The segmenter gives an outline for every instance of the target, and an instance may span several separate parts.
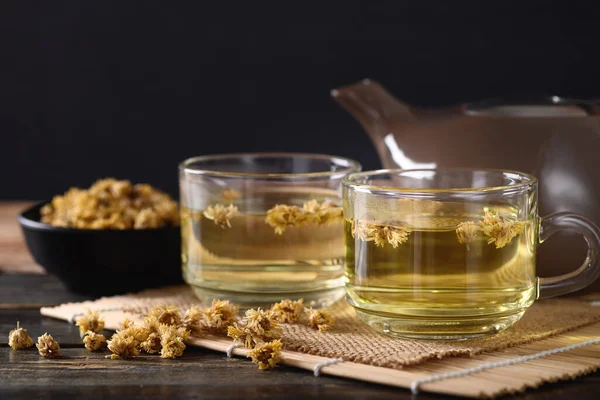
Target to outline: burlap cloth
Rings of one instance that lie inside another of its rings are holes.
[[[600,321],[600,307],[590,304],[589,299],[558,298],[535,302],[516,325],[508,330],[490,337],[466,341],[421,341],[392,338],[374,331],[362,322],[345,300],[339,301],[327,309],[337,321],[330,331],[320,332],[301,324],[284,324],[284,343],[287,350],[295,351],[330,358],[342,358],[347,361],[389,368],[400,368],[421,363],[431,359],[462,355],[473,355],[502,349],[542,339]],[[195,304],[200,305],[198,300],[187,286],[180,286],[149,290],[135,294],[103,298],[92,302],[74,303],[42,309],[42,314],[63,319],[67,319],[74,314],[83,312],[85,307],[96,309],[125,309],[138,313],[145,312],[156,304],[175,305],[185,309]],[[113,330],[117,327],[116,322],[108,318],[106,327]],[[120,319],[124,316],[121,310],[112,317]]]

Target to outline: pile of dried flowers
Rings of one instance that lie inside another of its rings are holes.
[[[193,305],[182,314],[178,307],[160,305],[153,308],[144,316],[141,326],[128,319],[122,321],[118,330],[108,339],[101,333],[105,325],[98,312],[87,309],[86,314],[79,318],[75,324],[79,327],[83,343],[89,351],[98,351],[107,348],[112,352],[105,358],[116,359],[126,359],[136,357],[142,352],[150,354],[160,354],[161,358],[172,359],[182,355],[186,347],[186,343],[191,333],[198,335],[209,334],[230,336],[237,343],[250,349],[246,355],[262,370],[273,368],[281,359],[283,329],[281,323],[298,323],[303,322],[314,329],[325,331],[329,329],[333,323],[333,318],[323,311],[305,308],[302,299],[295,301],[287,299],[275,304],[267,311],[260,308],[247,310],[243,318],[237,318],[238,307],[230,302],[215,299],[206,310]],[[39,337],[36,345],[40,355],[44,357],[60,357],[60,346],[50,334],[46,333]],[[17,328],[9,332],[9,344],[14,350],[32,347],[34,342],[25,329],[17,322]]]

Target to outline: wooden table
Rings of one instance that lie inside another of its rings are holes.
[[[104,355],[91,353],[82,347],[77,328],[62,321],[42,317],[38,311],[41,306],[59,304],[65,302],[86,300],[86,296],[69,293],[55,277],[43,274],[43,270],[29,257],[15,218],[18,211],[25,207],[26,203],[0,203],[0,399],[60,398],[82,397],[88,399],[98,398],[125,399],[157,398],[161,399],[192,398],[257,398],[274,399],[294,397],[335,398],[381,398],[399,400],[412,398],[409,391],[326,376],[314,377],[307,371],[281,366],[271,371],[258,371],[255,365],[243,358],[227,358],[223,354],[203,349],[189,348],[181,359],[165,360],[151,356],[142,356],[134,360],[105,360]],[[541,399],[597,399],[600,388],[600,371],[572,382],[549,384],[536,391],[530,391],[514,398],[534,400]],[[62,358],[51,360],[39,357],[35,350],[14,351],[7,346],[7,335],[18,319],[34,338],[46,332],[52,334],[61,344]],[[422,393],[416,399],[452,399],[453,397]]]

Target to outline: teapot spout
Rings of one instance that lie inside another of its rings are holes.
[[[385,133],[381,128],[391,122],[411,122],[415,120],[415,116],[411,112],[409,107],[397,99],[388,92],[377,82],[367,79],[365,79],[360,82],[332,90],[330,95],[355,118],[358,120],[374,141],[380,140]]]

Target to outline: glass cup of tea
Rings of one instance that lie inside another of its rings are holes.
[[[349,159],[325,155],[292,153],[255,153],[211,155],[192,158],[182,162],[179,169],[181,216],[183,277],[202,301],[209,303],[214,298],[232,301],[244,308],[270,305],[283,299],[304,299],[305,304],[315,307],[323,307],[344,296],[343,267],[344,245],[343,220],[341,202],[341,179],[348,173],[360,171],[360,163]]]
[[[496,333],[508,328],[518,321],[536,299],[551,297],[579,290],[592,283],[600,274],[598,255],[600,247],[600,232],[597,226],[582,216],[568,212],[561,212],[542,217],[538,216],[538,184],[535,177],[524,173],[500,170],[452,169],[420,169],[416,170],[384,170],[353,173],[343,178],[343,207],[345,223],[345,272],[347,299],[363,321],[376,330],[394,336],[424,339],[464,339]],[[538,245],[557,231],[568,228],[582,234],[588,245],[588,253],[583,264],[574,272],[550,278],[538,278],[536,274],[536,252]]]

